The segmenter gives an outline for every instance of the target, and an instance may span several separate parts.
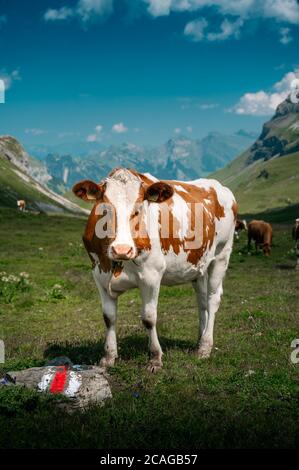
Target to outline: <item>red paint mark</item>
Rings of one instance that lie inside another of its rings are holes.
[[[65,366],[58,366],[50,387],[50,393],[54,394],[57,393],[62,393],[64,390],[65,385],[67,376],[67,367]]]

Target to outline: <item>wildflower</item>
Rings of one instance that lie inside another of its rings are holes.
[[[29,274],[25,272],[21,272],[20,275],[20,277],[27,279],[29,278]]]

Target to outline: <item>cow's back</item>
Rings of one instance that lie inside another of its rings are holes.
[[[272,242],[272,228],[270,224],[261,220],[252,220],[248,225],[248,236],[252,238],[258,243],[263,244],[268,243],[266,244],[271,244]]]

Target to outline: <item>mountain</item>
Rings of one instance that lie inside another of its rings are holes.
[[[17,199],[25,199],[27,208],[42,212],[57,212],[81,215],[89,213],[78,206],[52,191],[46,186],[51,178],[42,164],[31,158],[17,140],[10,136],[2,136],[0,139],[0,205],[10,207],[17,208]]]
[[[99,181],[114,168],[119,166],[132,167],[142,172],[149,172],[162,178],[190,180],[206,175],[224,166],[249,145],[253,142],[253,136],[240,131],[233,135],[225,135],[215,132],[211,133],[202,140],[193,139],[180,135],[168,140],[165,144],[155,147],[138,146],[131,143],[124,143],[120,145],[112,145],[108,147],[98,147],[96,151],[89,146],[89,152],[81,155],[82,146],[75,153],[64,153],[56,152],[57,148],[45,147],[31,148],[34,156],[41,159],[40,164],[51,178],[47,183],[49,187],[61,194],[70,189],[74,183],[81,179],[91,179]],[[49,153],[45,154],[47,148]]]
[[[221,170],[211,175],[233,190],[239,204],[240,212],[249,212],[254,213],[298,203],[299,197],[299,104],[294,104],[288,98],[279,105],[273,117],[264,124],[261,134],[252,146]]]

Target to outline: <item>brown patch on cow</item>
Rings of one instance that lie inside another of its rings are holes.
[[[100,267],[103,272],[107,272],[111,271],[111,261],[108,257],[107,252],[110,245],[113,241],[115,239],[111,237],[99,238],[97,237],[95,232],[96,224],[105,214],[100,215],[96,213],[97,205],[95,205],[92,210],[89,216],[88,220],[83,237],[83,242],[91,260],[94,266],[94,259],[91,253],[95,253],[99,259]],[[103,202],[109,203],[108,199],[104,195]]]
[[[238,232],[242,230],[246,230],[246,226],[244,222],[242,220],[238,219],[237,219],[235,223],[235,230]]]
[[[180,239],[179,233],[180,227],[180,223],[173,214],[172,207],[174,202],[167,200],[166,203],[160,206],[159,218],[158,220],[160,227],[159,229],[160,237],[161,248],[164,253],[165,254],[169,252],[170,248],[172,248],[174,253],[178,255],[182,247],[183,249],[184,240]],[[165,226],[162,231],[162,223],[166,223],[164,222],[168,220],[168,225],[166,233],[168,233],[168,237],[163,237],[163,231],[165,230]],[[166,216],[163,215],[163,210],[167,211],[166,212]]]
[[[183,241],[179,239],[174,243],[173,239],[176,235],[175,230],[170,235],[169,240],[165,239],[162,245],[165,251],[169,250],[170,246],[176,246],[175,252],[179,252],[181,246],[187,254],[188,252],[187,260],[194,265],[197,265],[206,250],[212,247],[215,235],[215,219],[219,219],[225,216],[224,209],[218,200],[217,194],[214,188],[205,189],[189,183],[174,181],[166,181],[174,186],[175,191],[185,202],[189,204],[189,222],[188,233]],[[195,203],[201,203],[203,210],[203,224],[202,243],[200,247],[192,249],[185,248],[185,242],[193,242],[196,236],[195,231],[196,226],[195,215]],[[181,190],[175,186],[181,186],[185,191]]]
[[[113,274],[115,278],[119,277],[121,275],[123,268],[123,267],[122,263],[115,263],[113,266]]]
[[[235,200],[234,200],[232,204],[232,209],[234,216],[234,220],[237,221],[238,207],[238,206]]]

